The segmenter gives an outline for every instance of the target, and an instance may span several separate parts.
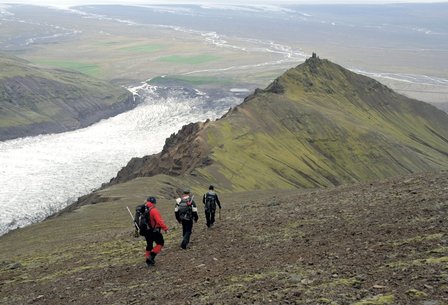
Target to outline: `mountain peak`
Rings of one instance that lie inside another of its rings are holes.
[[[222,188],[240,191],[244,190],[265,189],[310,188],[330,186],[382,178],[421,171],[439,170],[447,167],[448,115],[430,105],[401,96],[375,80],[352,72],[328,60],[313,56],[298,66],[290,69],[276,79],[264,90],[258,89],[220,120],[186,128],[169,138],[161,154],[152,158],[137,160],[125,170],[116,182],[122,182],[137,177],[162,174],[190,179],[192,185],[218,180]]]
[[[264,91],[279,94],[284,94],[288,89],[300,87],[305,91],[309,91],[321,87],[316,85],[324,80],[327,81],[331,81],[335,79],[335,75],[345,69],[325,59],[321,59],[313,52],[313,56],[305,60],[305,62],[295,67],[288,70],[282,75],[275,79]]]
[[[286,95],[290,98],[295,100],[309,94],[307,93],[331,96],[336,95],[350,97],[364,96],[373,93],[392,93],[392,90],[373,79],[353,72],[345,68],[326,59],[321,59],[314,52],[311,58],[306,59],[304,63],[288,70],[282,75],[275,79],[263,92]]]
[[[321,59],[313,52],[311,57],[305,60],[304,64],[306,65],[315,72],[318,72],[317,67],[330,62],[327,60]]]

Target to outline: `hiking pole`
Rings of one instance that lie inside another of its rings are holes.
[[[134,224],[136,229],[140,235],[140,230],[136,222],[135,221],[135,220],[128,206],[126,207]]]

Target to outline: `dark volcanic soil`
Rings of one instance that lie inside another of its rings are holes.
[[[179,249],[180,227],[173,228],[166,236],[166,246],[156,260],[156,267],[145,268],[143,257],[143,240],[132,238],[130,230],[109,236],[86,238],[83,248],[80,241],[74,241],[73,249],[62,249],[43,264],[28,260],[0,262],[0,304],[410,304],[433,305],[448,304],[448,171],[436,174],[423,174],[326,190],[303,192],[299,191],[222,195],[223,209],[215,227],[207,230],[203,216],[195,226],[190,247],[186,250]],[[101,245],[102,252],[94,254],[89,248]]]

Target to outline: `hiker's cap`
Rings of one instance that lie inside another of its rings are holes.
[[[152,203],[155,204],[156,204],[156,198],[152,196],[151,196],[147,198],[147,201]]]
[[[184,189],[183,192],[183,194],[190,194],[190,190],[188,189]]]

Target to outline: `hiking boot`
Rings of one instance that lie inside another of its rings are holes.
[[[146,261],[146,263],[148,267],[156,265],[155,264],[155,260],[152,258],[147,258]]]
[[[155,257],[157,254],[151,252],[150,256],[146,259],[146,263],[148,266],[152,266],[155,265]]]

